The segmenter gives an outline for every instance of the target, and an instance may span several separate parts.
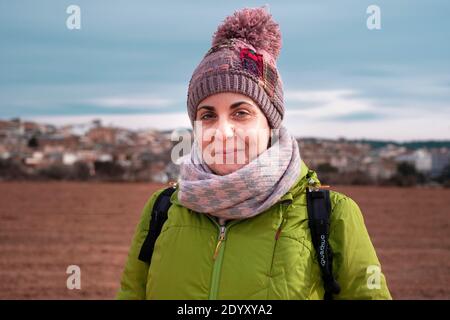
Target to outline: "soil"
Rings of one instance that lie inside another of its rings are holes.
[[[114,299],[134,231],[145,203],[152,193],[163,185],[143,183],[87,183],[65,182],[1,182],[0,187],[0,299]],[[392,295],[394,299],[450,299],[450,246],[449,229],[450,205],[450,189],[336,186],[332,188],[353,198],[361,208],[370,235],[378,255]],[[66,272],[69,265],[78,265],[81,270],[81,290],[69,290],[65,284],[69,276]]]

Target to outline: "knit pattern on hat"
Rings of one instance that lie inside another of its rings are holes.
[[[212,46],[204,56],[202,60],[194,71],[189,84],[187,102],[188,113],[193,127],[198,105],[202,100],[213,94],[223,92],[234,92],[243,94],[253,99],[267,118],[271,128],[279,128],[284,115],[283,88],[281,77],[276,66],[276,60],[279,54],[281,46],[281,34],[279,28],[265,8],[247,8],[237,11],[233,15],[226,18],[218,28],[213,37]]]

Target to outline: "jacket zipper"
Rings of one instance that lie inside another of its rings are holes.
[[[223,260],[224,248],[224,243],[226,230],[226,226],[220,224],[220,230],[218,239],[216,247],[212,258],[213,258],[214,262],[210,293],[209,298],[211,300],[217,300],[217,299],[221,269]]]
[[[235,220],[230,222],[228,226],[224,225],[219,225],[211,216],[207,215],[214,223],[219,229],[219,233],[216,246],[214,252],[212,256],[214,263],[211,284],[209,299],[212,300],[217,300],[218,291],[219,287],[219,282],[221,271],[222,265],[225,246],[226,233],[228,228],[235,224],[239,222],[239,220]]]
[[[281,205],[280,210],[282,220],[278,228],[275,236],[275,240],[277,241],[284,226],[287,218],[285,217],[285,213],[287,209],[288,205],[284,203],[282,203],[281,202],[280,207]]]
[[[220,249],[222,243],[225,239],[226,226],[224,225],[220,225],[220,231],[218,240],[215,251],[213,257],[214,260],[216,260],[218,253]]]
[[[271,276],[273,267],[275,253],[279,237],[282,230],[284,226],[286,219],[284,215],[284,204],[281,204],[280,210],[281,214],[281,222],[275,234],[275,240],[272,257],[271,265],[269,273]]]

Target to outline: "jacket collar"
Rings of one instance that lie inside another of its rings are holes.
[[[284,202],[290,204],[298,194],[304,191],[310,179],[313,179],[316,183],[320,185],[320,182],[315,171],[308,168],[302,159],[301,161],[300,170],[300,174],[296,181],[286,194],[281,197],[276,203]]]
[[[308,168],[302,159],[301,161],[300,170],[300,174],[296,181],[286,194],[283,195],[275,204],[282,202],[291,203],[294,199],[294,197],[305,189],[309,180],[312,179],[317,183],[320,184],[320,182],[315,171]],[[178,193],[179,189],[177,188],[173,193],[170,200],[172,204],[181,205],[178,199]]]

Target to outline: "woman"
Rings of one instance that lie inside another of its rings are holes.
[[[213,38],[212,46],[193,73],[188,90],[188,113],[194,129],[195,140],[191,153],[183,158],[176,190],[171,195],[168,217],[156,242],[150,263],[139,260],[139,254],[148,233],[152,208],[162,189],[154,193],[145,206],[131,246],[117,298],[122,299],[322,299],[325,294],[324,282],[309,226],[306,193],[309,186],[321,187],[318,177],[301,159],[297,142],[281,124],[284,114],[282,81],[275,64],[282,44],[279,28],[265,8],[238,10],[220,25]],[[339,193],[330,191],[331,209],[329,240],[333,253],[332,274],[340,287],[331,298],[337,299],[391,299],[385,279],[358,206],[351,198]]]

